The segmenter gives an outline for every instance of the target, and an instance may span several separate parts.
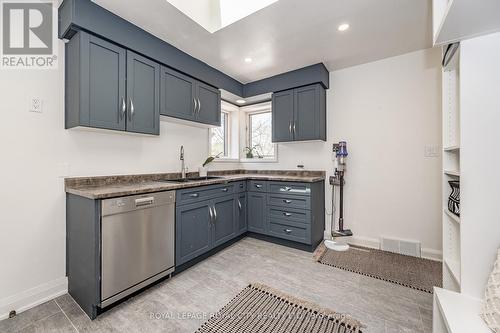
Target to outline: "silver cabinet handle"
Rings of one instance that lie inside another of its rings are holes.
[[[135,110],[134,106],[133,101],[130,97],[129,99],[130,103],[130,114],[131,120],[134,114]]]
[[[290,229],[284,229],[285,232],[289,234],[293,231]]]
[[[291,200],[283,199],[283,202],[289,204],[292,202]]]
[[[260,184],[255,184],[255,187],[258,188],[262,188],[262,185]]]
[[[201,103],[198,97],[197,101],[198,99],[198,116],[200,114],[201,108]]]
[[[290,191],[291,189],[291,187],[286,186],[281,188],[280,187],[280,191]]]
[[[193,96],[193,102],[194,104],[193,109],[193,113],[192,113],[193,115],[196,114],[197,105],[197,101]]]
[[[122,101],[121,112],[120,118],[123,118],[125,116],[126,110],[126,104],[125,99],[126,98],[122,97]]]
[[[135,200],[135,206],[137,207],[146,206],[154,204],[154,197],[148,197],[144,198],[140,198]]]
[[[242,188],[244,187],[244,184],[240,184],[239,187]]]
[[[222,192],[227,192],[228,190],[228,188],[224,188],[220,190],[222,190]]]
[[[213,214],[211,206],[207,206],[209,210],[209,222],[212,223],[213,223]]]
[[[190,197],[195,198],[199,197],[199,194],[197,193],[193,193],[189,195]]]
[[[289,133],[292,134],[292,120],[290,120],[289,123]]]
[[[294,120],[293,125],[293,131],[295,137],[296,135],[296,123]]]
[[[284,212],[283,215],[287,217],[289,217],[293,214],[286,212]]]
[[[241,202],[238,198],[238,205],[240,212],[242,209],[242,207]]]
[[[217,212],[215,206],[211,207],[213,208],[214,216],[214,224],[217,219]]]

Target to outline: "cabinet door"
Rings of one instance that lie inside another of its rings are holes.
[[[206,124],[220,126],[221,122],[221,99],[220,90],[213,87],[200,82],[197,82],[196,88],[198,105],[197,112],[197,121]]]
[[[127,93],[128,103],[127,126],[127,131],[148,134],[152,134],[159,135],[159,123],[160,79],[160,65],[157,63],[132,52],[127,50]]]
[[[234,205],[235,200],[233,195],[225,196],[218,198],[213,201],[213,209],[214,215],[213,222],[214,242],[213,247],[218,246],[230,240],[235,236],[234,223],[235,216],[234,212],[235,204]]]
[[[266,221],[267,217],[266,210],[266,199],[267,195],[266,193],[248,192],[247,202],[248,216],[248,231],[260,233],[266,233]]]
[[[195,120],[195,104],[194,104],[196,80],[190,77],[164,66],[161,66],[161,107],[160,114],[163,115],[188,120]]]
[[[81,55],[80,60],[81,64],[81,118],[80,123],[96,128],[119,130],[125,130],[125,104],[126,56],[126,51],[122,48],[93,36],[84,33],[81,36]]]
[[[212,234],[211,221],[209,213],[209,207],[212,203],[208,201],[198,203],[180,206],[176,208],[176,267],[206,252],[211,249],[212,239]]]
[[[247,195],[244,191],[243,193],[238,193],[236,196],[236,212],[235,225],[236,235],[240,235],[247,231]]]
[[[320,89],[319,85],[313,85],[300,88],[294,89],[294,123],[292,127],[295,141],[312,140],[320,139],[320,126],[324,125],[320,118]]]
[[[274,93],[272,96],[272,142],[286,142],[293,141],[292,128],[293,124],[294,108],[294,97],[293,90],[281,91],[283,92]]]

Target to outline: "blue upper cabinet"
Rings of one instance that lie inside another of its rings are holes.
[[[127,126],[127,131],[141,133],[145,133],[159,135],[159,130],[160,76],[160,65],[155,62],[127,50],[127,89],[128,105]]]
[[[165,66],[162,66],[161,71],[161,107],[160,114],[186,120],[195,120],[195,107],[197,106],[197,102],[195,98],[196,92],[196,80],[186,75],[180,73]]]
[[[326,91],[320,83],[279,92],[273,94],[272,99],[273,131],[273,142],[283,142],[300,141],[319,140],[326,141]]]
[[[221,100],[220,90],[167,67],[163,66],[161,72],[161,115],[192,121],[209,125],[220,126]]]
[[[273,94],[272,99],[272,142],[286,142],[293,141],[293,133],[294,107],[294,97],[293,90],[294,89],[280,92]]]
[[[221,95],[220,90],[209,85],[205,84],[201,82],[197,82],[196,88],[197,96],[196,96],[198,105],[197,116],[197,121],[209,125],[220,126],[221,122]]]
[[[118,46],[83,32],[80,32],[66,44],[66,52],[65,127],[70,128],[79,126],[159,135],[159,106],[160,68],[157,63],[126,50]]]

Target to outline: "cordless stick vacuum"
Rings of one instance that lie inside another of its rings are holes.
[[[332,186],[332,207],[331,232],[332,240],[325,240],[325,246],[333,250],[340,251],[345,251],[349,249],[349,245],[344,242],[337,241],[336,238],[343,237],[348,237],[353,235],[352,231],[348,229],[344,229],[343,204],[344,176],[345,170],[346,158],[348,154],[345,140],[336,144],[333,145],[333,152],[335,155],[335,168],[334,175],[329,178],[329,181]],[[339,186],[339,229],[335,230],[335,187]]]

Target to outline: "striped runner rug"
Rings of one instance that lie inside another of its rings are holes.
[[[254,332],[285,333],[308,332],[306,333],[352,333],[361,332],[362,325],[356,320],[349,317],[321,307],[312,303],[293,297],[282,292],[261,284],[254,283],[246,287],[225,306],[200,327],[196,332],[203,333],[213,332],[226,333]]]

